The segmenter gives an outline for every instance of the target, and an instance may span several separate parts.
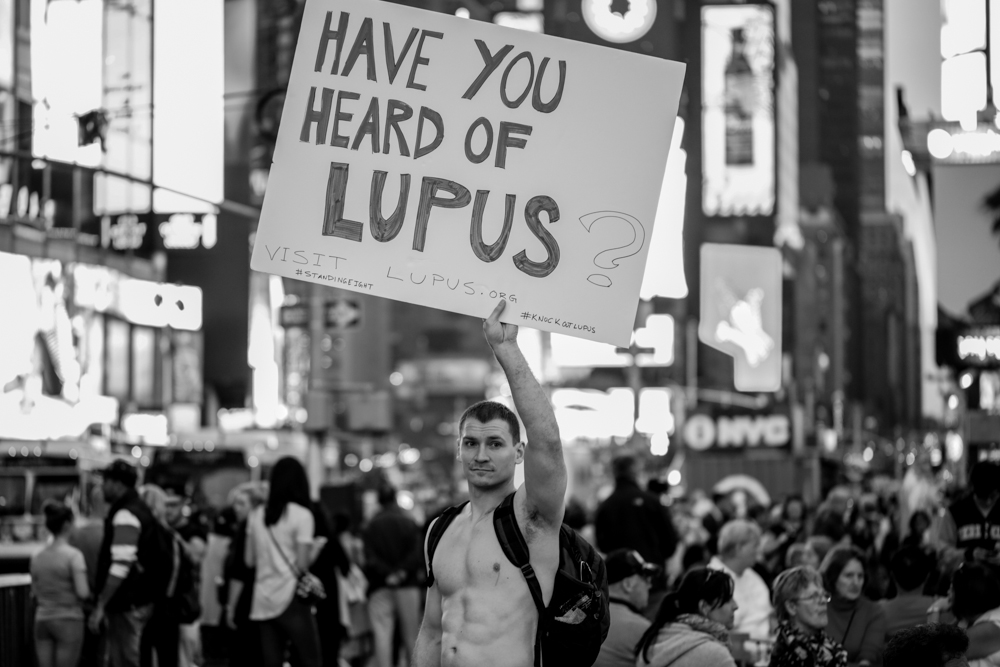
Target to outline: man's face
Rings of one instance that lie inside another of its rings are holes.
[[[523,459],[524,443],[514,443],[508,424],[499,418],[486,423],[470,418],[463,426],[458,445],[459,458],[462,462],[466,478],[470,486],[485,489],[500,487],[508,482],[513,476],[516,465]]]
[[[106,477],[102,478],[102,490],[104,498],[109,504],[117,501],[124,495],[125,487],[123,483],[117,480]]]
[[[994,505],[1000,497],[1000,491],[994,490],[990,491],[975,493],[975,499],[980,506],[985,507]]]
[[[168,523],[172,526],[177,525],[181,518],[182,512],[182,508],[184,503],[181,497],[174,495],[169,495],[165,502],[165,517]]]
[[[637,574],[630,577],[630,584],[628,588],[629,596],[629,601],[636,609],[643,610],[646,608],[649,602],[649,595],[651,583],[649,578],[641,574]]]

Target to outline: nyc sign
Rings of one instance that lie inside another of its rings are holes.
[[[685,444],[692,450],[703,451],[711,449],[775,448],[788,446],[791,441],[791,425],[789,417],[783,414],[758,415],[737,415],[713,417],[705,414],[694,414],[686,421],[683,431]]]

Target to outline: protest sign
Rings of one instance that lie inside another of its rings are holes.
[[[620,345],[629,343],[684,73],[682,64],[371,0],[308,0],[303,17],[251,264],[255,270],[486,318],[500,298],[508,299],[503,321]]]

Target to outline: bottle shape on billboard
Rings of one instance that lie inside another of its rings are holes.
[[[732,51],[725,69],[724,89],[725,101],[725,159],[726,165],[750,165],[754,164],[753,145],[753,112],[755,104],[754,74],[745,53],[746,43],[743,28],[733,28],[732,33]]]

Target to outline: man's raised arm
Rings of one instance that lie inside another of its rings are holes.
[[[516,341],[518,329],[516,325],[500,323],[499,318],[507,302],[502,299],[484,324],[485,336],[504,372],[511,390],[516,410],[525,425],[527,443],[524,462],[526,503],[529,512],[537,511],[542,518],[555,525],[561,523],[563,517],[567,475],[556,418],[548,398],[531,371]]]

